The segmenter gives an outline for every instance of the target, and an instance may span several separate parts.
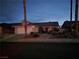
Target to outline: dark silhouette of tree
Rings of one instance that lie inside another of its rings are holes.
[[[75,5],[75,16],[76,28],[76,35],[78,32],[78,0],[75,0],[76,4]]]

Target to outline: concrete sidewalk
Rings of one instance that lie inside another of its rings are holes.
[[[66,42],[79,43],[79,39],[62,39],[64,38],[60,39],[56,38],[52,39],[48,39],[36,38],[28,38],[24,39],[20,39],[9,41],[7,42],[64,42],[62,43]]]

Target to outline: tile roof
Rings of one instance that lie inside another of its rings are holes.
[[[43,22],[39,23],[32,23],[30,24],[37,25],[42,26],[40,25],[45,26],[49,25],[54,26],[59,26],[58,22]]]
[[[27,23],[30,25],[37,25],[42,26],[40,25],[45,26],[49,25],[54,26],[59,26],[58,22],[43,22],[41,23]],[[11,26],[22,25],[22,23],[0,23],[0,26]]]
[[[0,23],[0,26],[10,26],[17,25],[21,25],[21,23]]]

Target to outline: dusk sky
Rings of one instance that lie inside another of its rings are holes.
[[[58,21],[61,26],[65,20],[69,20],[70,18],[70,13],[69,15],[70,11],[70,0],[27,0],[27,17],[28,21],[35,22],[49,22]],[[21,22],[24,18],[24,17],[23,14],[24,16],[23,12],[24,14],[23,7],[23,0],[0,0],[0,22]],[[75,5],[75,0],[73,0],[73,20],[74,20],[74,16],[75,8],[74,7],[75,7],[74,3]]]

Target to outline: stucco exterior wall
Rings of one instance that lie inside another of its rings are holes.
[[[41,26],[32,25],[28,25],[27,28],[27,34],[30,34],[32,32],[39,32],[39,27]],[[15,26],[15,34],[24,34],[25,32],[25,30],[24,25],[19,25],[21,26]],[[45,31],[45,28],[48,28],[48,32],[52,30],[55,30],[53,29],[57,27],[55,26],[42,26]]]
[[[53,26],[41,26],[45,32],[46,28],[48,28],[48,32],[53,30],[55,27]]]

